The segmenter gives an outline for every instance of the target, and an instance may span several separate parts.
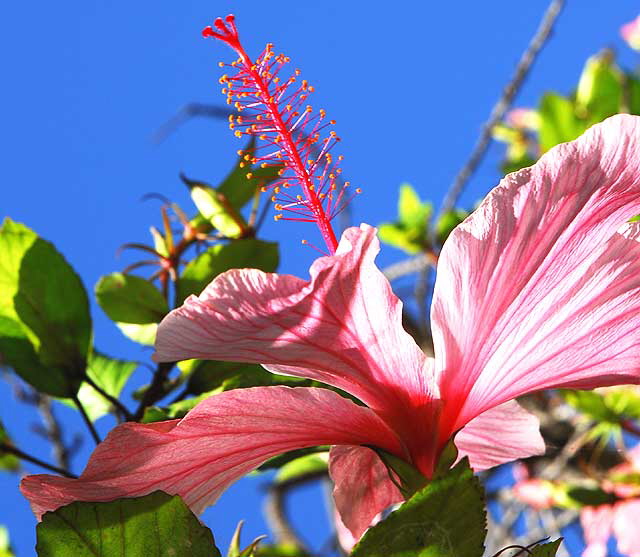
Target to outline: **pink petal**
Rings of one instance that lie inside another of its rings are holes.
[[[337,446],[331,448],[329,470],[335,486],[333,494],[337,510],[344,524],[351,532],[357,541],[379,514],[392,505],[405,500],[390,478],[388,470],[374,451],[366,447],[350,446]]]
[[[617,542],[618,550],[629,557],[640,557],[640,528],[638,528],[638,522],[640,515],[640,500],[636,499],[616,503],[613,522],[613,529]]]
[[[190,296],[182,307],[172,312],[163,320],[158,329],[155,360],[164,361],[197,358],[262,363],[268,369],[321,381],[349,392],[386,417],[400,430],[419,420],[427,424],[433,421],[433,376],[424,372],[425,356],[401,324],[402,306],[386,279],[373,263],[380,246],[373,228],[364,225],[346,230],[335,255],[318,258],[310,268],[311,281],[307,282],[289,275],[266,274],[257,270],[232,270],[217,277],[199,297]]]
[[[538,510],[550,508],[554,503],[553,488],[552,484],[548,481],[537,478],[534,478],[518,482],[514,485],[512,490],[514,495],[521,501],[529,505]]]
[[[545,453],[545,444],[539,430],[539,419],[525,410],[516,401],[510,401],[485,412],[470,421],[455,437],[455,444],[458,449],[460,457],[468,456],[472,467],[477,471],[486,469],[521,458]]]
[[[606,557],[607,553],[607,543],[610,536],[614,517],[614,507],[610,505],[603,505],[595,507],[584,507],[580,513],[580,521],[583,531],[583,536],[587,547],[583,552],[582,557]]]
[[[202,402],[183,419],[146,425],[134,423],[126,423],[115,428],[95,450],[84,472],[77,480],[47,475],[27,476],[20,487],[37,515],[74,501],[106,501],[128,496],[139,496],[158,490],[180,495],[195,512],[200,512],[215,501],[225,488],[269,458],[292,449],[324,444],[370,444],[401,455],[401,448],[396,437],[375,413],[325,389],[276,387],[256,387],[225,392],[211,397]]]
[[[446,401],[444,437],[487,409],[528,392],[553,387],[592,388],[598,386],[640,382],[640,224],[624,224],[640,211],[640,117],[619,115],[593,127],[577,140],[550,150],[534,166],[509,175],[488,196],[478,209],[449,236],[440,256],[432,312],[432,324],[442,399]]]

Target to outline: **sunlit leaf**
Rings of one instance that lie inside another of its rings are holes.
[[[573,102],[568,99],[554,93],[548,93],[543,96],[539,109],[540,121],[539,141],[542,152],[545,152],[557,144],[573,140],[583,133],[586,128],[586,124],[578,119],[575,113]]]
[[[178,282],[176,298],[176,304],[180,305],[189,294],[200,294],[210,281],[224,271],[236,268],[254,268],[269,272],[275,271],[279,260],[277,243],[267,242],[252,238],[248,238],[234,241],[228,244],[220,244],[212,246],[187,264],[182,273]]]
[[[16,557],[11,548],[9,537],[9,533],[6,527],[0,525],[0,557]]]
[[[98,303],[105,312],[113,321],[132,324],[141,324],[158,323],[169,311],[167,303],[161,292],[150,282],[139,276],[120,273],[112,273],[101,278],[96,285],[95,292]]]
[[[328,467],[328,452],[316,453],[306,455],[293,460],[283,465],[277,473],[274,481],[278,484],[287,483],[311,475],[320,474],[327,471]]]
[[[155,492],[149,495],[138,498],[121,499],[106,503],[94,503],[76,502],[45,514],[42,521],[37,527],[37,555],[41,557],[221,557],[220,551],[216,548],[211,531],[203,525],[178,496],[171,496],[161,492]]]
[[[87,368],[87,374],[103,391],[117,399],[126,382],[138,365],[137,363],[113,358],[96,352],[90,356]],[[87,382],[83,382],[78,392],[78,398],[82,404],[91,420],[95,421],[112,410],[112,403],[110,402]],[[61,401],[75,408],[75,403],[67,398]]]

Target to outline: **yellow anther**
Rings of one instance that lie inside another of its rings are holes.
[[[280,192],[280,187],[278,186],[274,187],[273,189],[275,193],[275,194],[279,194]]]
[[[331,120],[330,123],[331,125],[335,125],[336,124],[336,120]]]
[[[309,86],[308,91],[310,92],[314,92],[315,90],[316,89],[312,86]]]
[[[300,195],[297,195],[296,198],[298,201],[302,201],[303,199],[304,198]]]
[[[312,106],[308,105],[305,110],[308,113],[312,112]]]
[[[249,179],[249,180],[253,178],[253,174],[250,172],[246,174],[246,178]]]
[[[299,69],[295,69],[294,72],[295,75],[298,76],[302,73],[301,72]]]
[[[281,204],[275,204],[274,207],[274,208],[279,211],[284,209],[283,208]],[[275,201],[275,197],[274,198],[273,196],[272,201]]]
[[[278,214],[274,216],[274,220],[277,221],[281,220],[282,218],[282,214]]]
[[[288,111],[291,111],[292,107],[291,104],[287,104],[285,108],[287,112]]]
[[[267,168],[268,164],[266,162],[262,162],[264,163],[261,163],[260,167],[264,169]]]
[[[244,153],[245,152],[241,149],[237,151],[237,155],[242,157]]]
[[[218,66],[222,68],[223,66],[224,68],[225,63],[220,61],[219,63],[218,61]]]
[[[259,139],[264,140],[268,139],[266,138],[268,137],[264,134],[261,134],[259,137]]]
[[[244,168],[246,165],[246,163],[242,162],[240,162],[239,165],[240,168]]]
[[[324,118],[326,115],[326,111],[324,109],[320,109],[319,112],[320,118]]]
[[[333,138],[336,138],[337,135],[335,131],[331,131],[329,135]]]
[[[239,138],[241,138],[243,133],[242,131],[238,130],[237,129],[234,133],[235,136]]]
[[[344,156],[343,155],[339,155],[338,157],[338,161],[342,161],[344,158]]]
[[[245,154],[243,158],[245,159],[243,160],[250,161],[251,159],[251,154],[247,153],[248,154]]]
[[[278,175],[281,176],[284,174],[285,170],[284,167],[282,170],[281,168],[278,172]]]
[[[357,188],[355,191],[357,195],[358,194],[362,193],[362,192],[361,188]]]
[[[268,190],[269,189],[265,186],[262,186],[260,189],[260,190],[262,193],[266,193]]]

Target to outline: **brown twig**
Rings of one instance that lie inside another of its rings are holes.
[[[80,413],[86,426],[90,433],[96,444],[100,444],[101,440],[93,423],[88,415],[84,406],[79,399],[77,395],[73,395],[75,396],[71,397],[76,407]]]
[[[170,372],[175,364],[175,362],[164,362],[158,364],[151,383],[149,387],[143,396],[138,408],[134,414],[133,419],[138,422],[143,417],[145,409],[153,404],[164,396],[163,385],[168,378]]]
[[[552,0],[548,6],[537,30],[521,57],[511,79],[504,88],[500,98],[493,108],[488,119],[483,126],[480,136],[477,141],[468,160],[456,176],[445,197],[436,220],[443,214],[454,207],[468,180],[484,157],[491,140],[493,127],[502,119],[529,72],[535,60],[550,36],[554,25],[564,4],[564,0]]]
[[[45,462],[36,457],[30,455],[11,445],[4,442],[0,442],[0,454],[5,453],[11,454],[23,460],[30,462],[48,470],[70,478],[76,478],[77,476],[65,469]]]
[[[108,393],[103,389],[89,376],[85,374],[84,380],[102,396],[108,401],[121,413],[125,420],[129,421],[133,419],[133,415],[129,411],[117,398],[113,396]]]

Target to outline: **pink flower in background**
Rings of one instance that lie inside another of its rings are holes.
[[[640,515],[640,490],[637,484],[626,484],[619,479],[629,474],[638,474],[640,470],[640,447],[636,447],[627,454],[628,461],[612,469],[609,474],[611,479],[605,482],[604,489],[618,496],[620,500],[612,504],[607,504],[583,508],[580,513],[580,520],[586,545],[583,557],[607,557],[607,542],[612,535],[616,538],[618,550],[629,557],[640,557],[640,530],[638,526],[638,519]]]
[[[539,129],[540,123],[540,118],[538,112],[533,109],[520,107],[522,108],[516,108],[509,111],[506,116],[506,122],[514,128],[535,131]]]
[[[115,428],[93,454],[84,473],[77,480],[44,475],[28,476],[22,485],[37,515],[75,500],[108,500],[123,496],[138,496],[158,489],[179,494],[198,512],[211,504],[228,485],[270,457],[295,448],[331,443],[330,472],[335,484],[335,501],[344,523],[357,539],[380,511],[403,498],[371,446],[392,453],[431,478],[442,450],[453,437],[461,455],[468,455],[476,470],[543,451],[536,419],[522,410],[512,399],[537,390],[559,387],[588,388],[640,381],[640,223],[626,221],[640,212],[640,117],[618,115],[592,128],[576,141],[551,149],[532,167],[507,176],[468,219],[452,232],[440,255],[432,311],[435,359],[427,358],[401,326],[401,304],[373,260],[379,248],[374,229],[366,225],[346,230],[334,255],[318,258],[310,268],[310,280],[247,269],[227,271],[165,318],[159,328],[155,359],[161,361],[200,358],[261,363],[271,371],[317,380],[348,392],[364,405],[359,405],[330,390],[314,388],[261,387],[221,393],[202,402],[183,419],[148,425],[129,423]]]
[[[640,50],[640,15],[636,19],[623,25],[620,30],[621,35],[625,41],[629,44],[630,47],[636,50]]]
[[[623,479],[625,475],[640,473],[640,445],[627,453],[627,462],[613,468],[609,472],[609,479],[603,482],[602,486],[604,490],[615,495],[621,499],[614,503],[583,507],[580,512],[580,521],[586,546],[581,557],[606,557],[609,538],[613,535],[616,539],[619,551],[630,557],[640,557],[640,530],[637,525],[640,514],[640,487],[636,484],[625,484]],[[566,500],[562,489],[557,489],[553,482],[535,478],[521,477],[512,489],[515,497],[537,509],[545,509],[557,505],[562,506]],[[556,499],[557,494],[560,498]]]

